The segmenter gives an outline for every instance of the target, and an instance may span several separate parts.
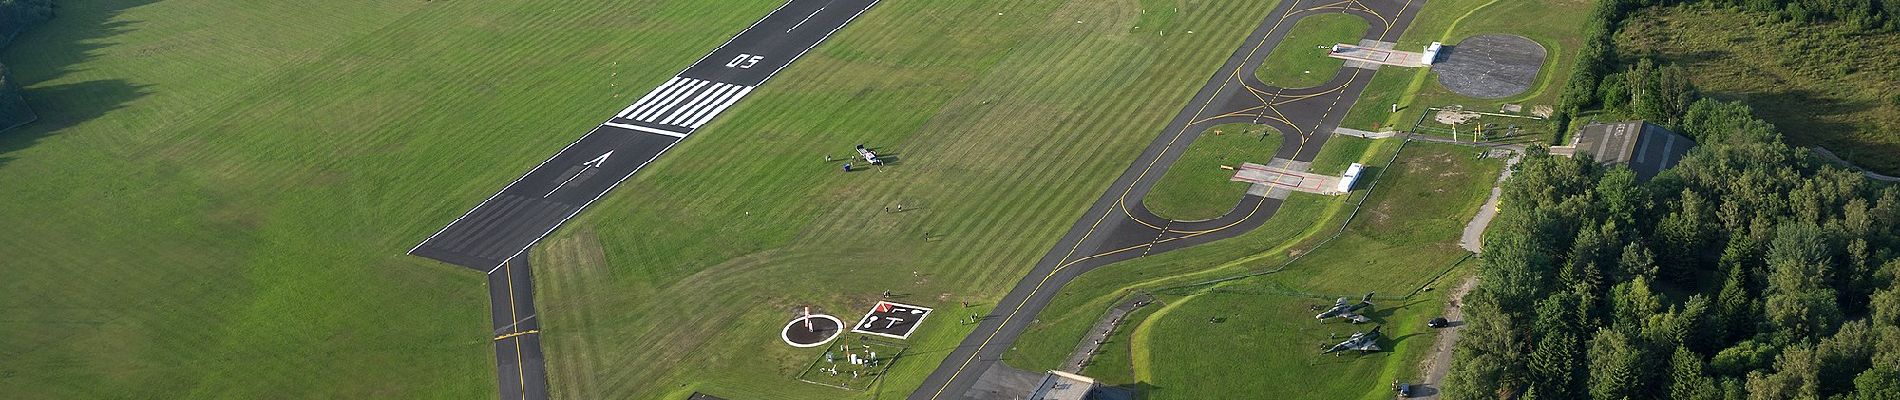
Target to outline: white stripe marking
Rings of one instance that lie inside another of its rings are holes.
[[[788,33],[802,25],[802,24],[807,22],[825,9],[825,7],[821,7],[821,8],[814,12],[806,18],[785,31]]]
[[[607,122],[602,125],[639,131],[649,133],[680,138],[684,138],[688,134],[659,129],[635,125]]]
[[[694,81],[690,78],[680,78],[680,82],[667,88],[657,96],[645,104],[641,105],[631,113],[626,114],[621,118],[632,119],[634,115],[647,112],[652,108],[663,104],[666,100],[678,95],[683,90],[687,90]]]
[[[665,89],[674,85],[683,78],[677,76],[670,79],[664,84],[654,89],[634,103],[629,106],[616,115],[623,118],[626,115],[632,113],[635,109],[644,105],[649,102]]]
[[[693,84],[689,85],[686,89],[679,92],[646,111],[641,113],[636,119],[648,122],[652,122],[669,109],[688,99],[691,94],[697,91],[711,82],[702,80],[696,80]]]
[[[717,98],[701,107],[675,125],[680,126],[685,126],[693,121],[699,120],[716,108],[730,103],[734,96],[741,90],[743,90],[743,86],[734,85],[731,89]]]
[[[742,89],[723,104],[712,110],[703,117],[685,126],[694,129],[698,128],[729,107],[735,104],[756,87],[747,86]]]
[[[643,120],[648,119],[688,97],[691,93],[697,90],[701,86],[710,82],[689,78],[685,78],[689,80],[671,93],[637,112],[631,119],[639,119]]]
[[[678,109],[661,123],[665,125],[676,125],[683,116],[698,113],[704,107],[710,103],[720,98],[736,86],[722,83],[716,83],[714,87],[703,93],[690,102]]]

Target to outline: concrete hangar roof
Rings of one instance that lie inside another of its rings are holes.
[[[1583,126],[1570,147],[1576,153],[1587,153],[1592,155],[1600,162],[1607,164],[1622,164],[1633,170],[1639,180],[1648,180],[1664,170],[1677,164],[1690,148],[1697,144],[1691,139],[1658,126],[1641,121],[1625,121],[1609,123],[1594,123]]]

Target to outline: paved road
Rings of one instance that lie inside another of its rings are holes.
[[[506,261],[497,273],[489,274],[488,280],[491,297],[491,310],[500,398],[510,400],[539,400],[548,398],[545,362],[539,340],[539,326],[532,295],[531,272],[524,256],[516,260]]]
[[[1427,359],[1426,376],[1424,384],[1428,388],[1418,399],[1439,399],[1441,394],[1441,384],[1447,375],[1454,345],[1459,336],[1459,332],[1465,323],[1462,313],[1462,300],[1476,285],[1478,279],[1474,276],[1466,279],[1452,293],[1444,311],[1444,317],[1455,325],[1443,329],[1435,342],[1432,356]]]
[[[1472,253],[1482,253],[1482,236],[1499,211],[1500,201],[1502,192],[1501,185],[1512,175],[1514,167],[1521,159],[1525,149],[1521,146],[1516,146],[1504,149],[1511,153],[1486,202],[1482,205],[1480,210],[1466,226],[1461,237],[1461,246]]]
[[[1253,72],[1298,19],[1313,14],[1342,12],[1361,16],[1372,23],[1366,39],[1390,41],[1398,38],[1425,0],[1287,0],[1278,6],[1173,121],[1075,225],[1000,302],[1002,306],[980,324],[908,398],[912,400],[964,399],[971,385],[1005,353],[1062,286],[1087,271],[1111,263],[1237,236],[1263,224],[1281,205],[1280,199],[1247,195],[1226,216],[1206,221],[1170,221],[1147,211],[1139,201],[1180,156],[1185,147],[1209,127],[1230,122],[1257,122],[1283,131],[1285,142],[1276,158],[1310,163],[1371,78],[1372,71],[1347,67],[1326,84],[1310,88],[1277,88],[1259,82]]]
[[[748,95],[771,77],[874,5],[878,0],[792,0],[618,113],[412,249],[409,253],[492,273],[569,219],[676,144]]]

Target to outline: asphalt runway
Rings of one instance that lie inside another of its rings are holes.
[[[758,87],[874,5],[878,0],[791,0],[660,85],[424,241],[408,252],[488,273],[499,393],[501,399],[549,399],[545,364],[533,300],[531,271],[523,254],[532,245]]]
[[[533,302],[530,269],[524,257],[517,260],[507,261],[497,273],[487,275],[491,299],[491,318],[493,326],[499,391],[501,399],[543,400],[548,398],[545,360],[540,346],[538,321]]]
[[[413,254],[492,273],[642,168],[756,89],[771,77],[874,5],[878,0],[791,0],[695,63],[612,116],[608,120],[510,184],[409,251]]]
[[[1067,282],[1096,267],[1236,236],[1263,225],[1279,208],[1281,200],[1249,195],[1222,217],[1203,221],[1172,221],[1152,214],[1139,202],[1195,138],[1211,127],[1226,123],[1243,122],[1269,125],[1283,132],[1283,145],[1274,158],[1311,162],[1369,82],[1373,71],[1345,67],[1327,83],[1311,88],[1278,88],[1259,82],[1253,73],[1299,18],[1321,13],[1347,13],[1367,19],[1371,27],[1363,39],[1393,41],[1404,31],[1426,0],[1288,0],[1275,9],[1172,122],[1074,226],[999,303],[999,307],[964,339],[907,399],[928,400],[971,398],[968,390],[1006,351]]]

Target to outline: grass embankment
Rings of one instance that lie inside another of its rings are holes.
[[[171,1],[61,2],[58,17],[23,34],[1,55],[42,119],[0,136],[0,261],[7,277],[0,295],[1,390],[10,398],[492,398],[496,388],[485,287],[480,273],[404,255],[404,251],[698,56],[782,3],[776,0],[650,2],[635,14],[604,12],[627,7],[621,2],[582,0],[553,7],[534,1],[433,2],[348,0],[296,2]]]
[[[971,328],[954,321],[993,305],[1084,213],[1276,4],[1272,2],[1144,3],[1075,0],[1054,2],[885,2],[842,31],[551,237],[534,256],[554,394],[566,398],[672,398],[696,390],[727,398],[816,399],[898,398],[909,394]],[[793,349],[778,341],[778,330],[801,304],[851,320],[859,318],[884,289],[898,293],[897,300],[939,309],[909,341],[912,350],[873,391],[846,391],[791,381],[791,377],[823,353],[816,349]],[[844,156],[856,143],[865,143],[896,159],[893,165],[847,174],[822,161],[825,155]],[[638,77],[641,90],[657,84],[686,61]],[[745,23],[719,27],[737,32]]]
[[[1900,65],[1900,33],[1871,34],[1856,32],[1840,23],[1776,22],[1772,14],[1696,7],[1661,7],[1646,9],[1630,17],[1616,37],[1617,49],[1624,58],[1653,57],[1688,68],[1692,82],[1707,96],[1725,100],[1739,100],[1751,106],[1761,118],[1781,128],[1790,143],[1800,146],[1822,146],[1859,166],[1892,175],[1900,175],[1900,119]]]
[[[1250,393],[1269,398],[1379,399],[1391,396],[1387,382],[1415,379],[1419,360],[1431,351],[1433,334],[1422,322],[1443,310],[1443,292],[1429,292],[1402,300],[1381,301],[1368,315],[1384,326],[1386,352],[1369,354],[1319,355],[1320,345],[1329,345],[1354,332],[1371,329],[1372,325],[1347,325],[1336,320],[1323,323],[1313,320],[1310,305],[1328,303],[1334,297],[1377,291],[1388,298],[1402,296],[1448,271],[1468,254],[1458,246],[1460,231],[1483,201],[1502,166],[1501,159],[1475,160],[1473,148],[1412,142],[1395,164],[1379,172],[1385,175],[1344,234],[1288,266],[1285,272],[1252,279],[1225,283],[1206,290],[1160,297],[1165,308],[1136,323],[1129,341],[1134,377],[1153,399],[1219,398],[1229,393]],[[1234,368],[1188,368],[1195,365],[1226,365]],[[1313,376],[1332,377],[1314,381]]]
[[[1247,162],[1266,164],[1281,147],[1283,136],[1275,129],[1261,125],[1245,124],[1226,124],[1210,128],[1192,143],[1142,200],[1149,210],[1162,217],[1177,220],[1200,220],[1216,218],[1231,210],[1245,194],[1251,184],[1231,181],[1234,171],[1220,168],[1224,166],[1236,167]]]
[[[1476,99],[1453,93],[1439,84],[1436,74],[1429,69],[1382,68],[1368,85],[1361,100],[1354,105],[1341,126],[1367,130],[1406,130],[1430,107],[1461,105],[1470,110],[1496,112],[1505,104],[1521,104],[1526,115],[1537,105],[1556,105],[1564,84],[1575,62],[1574,53],[1581,45],[1584,18],[1589,12],[1591,2],[1580,0],[1511,1],[1505,0],[1435,0],[1426,3],[1417,19],[1397,41],[1399,50],[1418,51],[1435,40],[1452,46],[1465,38],[1482,34],[1499,33],[1523,36],[1543,45],[1547,54],[1544,66],[1532,88],[1523,94],[1501,99]],[[1548,137],[1549,129],[1542,121],[1510,119],[1493,121],[1520,125],[1536,134]],[[1391,113],[1392,104],[1400,104],[1399,113]]]
[[[1322,196],[1295,192],[1265,225],[1238,237],[1108,265],[1081,276],[1068,285],[1021,338],[1006,360],[1010,365],[1027,370],[1043,370],[1055,368],[1062,362],[1087,330],[1118,297],[1136,290],[1147,290],[1272,269],[1283,265],[1290,257],[1313,250],[1314,246],[1337,232],[1355,203],[1367,194],[1362,188],[1350,196]],[[1400,143],[1395,140],[1369,140],[1345,137],[1336,137],[1328,141],[1312,168],[1317,171],[1341,171],[1354,162],[1378,167],[1390,160]],[[1085,372],[1093,376],[1130,376],[1126,364],[1103,361],[1128,356],[1103,354]],[[1134,384],[1133,380],[1106,380],[1115,384]],[[1380,169],[1368,169],[1367,178],[1372,178]]]
[[[1325,13],[1303,17],[1295,22],[1283,41],[1269,54],[1260,68],[1256,69],[1256,76],[1268,85],[1289,88],[1303,88],[1321,85],[1333,78],[1345,61],[1327,56],[1330,46],[1337,44],[1357,44],[1369,29],[1369,23],[1365,19],[1355,15],[1340,13]]]

